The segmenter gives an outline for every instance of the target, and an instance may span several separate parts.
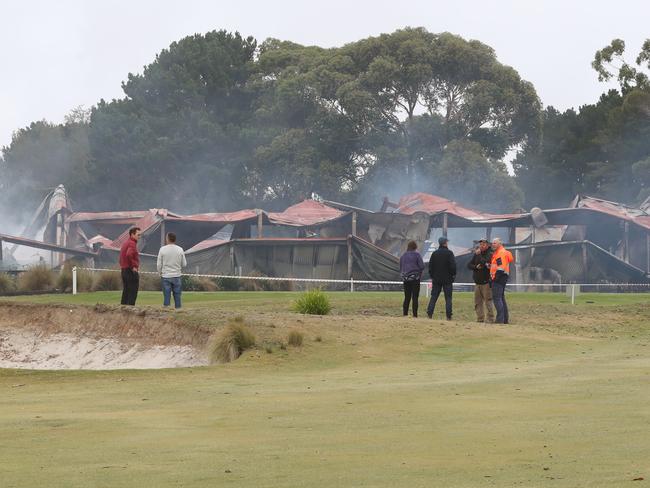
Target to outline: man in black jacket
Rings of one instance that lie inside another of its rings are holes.
[[[475,285],[474,303],[478,322],[485,322],[485,310],[487,310],[487,322],[493,323],[495,318],[492,297],[492,291],[490,287],[490,271],[489,267],[492,257],[492,251],[489,243],[486,238],[478,241],[478,248],[474,250],[474,255],[468,264],[468,268],[473,271],[473,278]]]
[[[448,240],[445,236],[438,239],[439,247],[436,251],[432,253],[429,263],[429,272],[432,282],[431,298],[427,310],[427,314],[429,318],[433,317],[436,303],[441,291],[444,291],[447,321],[452,319],[452,291],[453,285],[456,275],[456,262],[453,252],[449,250],[447,246]]]

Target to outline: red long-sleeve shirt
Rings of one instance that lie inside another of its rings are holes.
[[[137,242],[129,236],[129,239],[122,245],[119,258],[120,269],[128,269],[139,268],[139,253],[137,247]]]

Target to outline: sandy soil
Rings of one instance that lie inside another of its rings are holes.
[[[117,338],[102,338],[80,337],[70,334],[61,333],[48,335],[40,334],[33,330],[0,329],[0,368],[44,369],[48,370],[77,369],[103,370],[112,369],[150,369],[183,367],[205,365],[207,361],[200,352],[191,346],[167,345],[145,345],[131,341],[124,341]]]
[[[1,304],[0,309],[0,368],[43,369],[47,370],[74,369],[106,370],[111,369],[153,369],[197,366],[209,364],[204,350],[210,331],[197,327],[189,327],[176,323],[170,314],[147,313],[141,310],[125,310],[117,308],[87,307],[65,307],[45,305],[21,305]]]

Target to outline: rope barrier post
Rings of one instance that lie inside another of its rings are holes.
[[[575,286],[573,283],[571,286],[571,304],[574,305],[575,305]]]
[[[72,293],[73,295],[77,295],[77,268],[75,265],[72,269]]]

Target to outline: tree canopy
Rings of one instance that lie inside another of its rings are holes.
[[[512,210],[521,204],[521,193],[506,172],[503,160],[508,151],[540,139],[541,105],[533,86],[510,67],[501,64],[490,46],[448,33],[432,33],[422,28],[407,28],[330,49],[273,39],[258,43],[255,39],[221,30],[186,37],[162,50],[141,74],[129,74],[122,86],[125,97],[110,101],[100,100],[87,117],[59,125],[40,122],[17,132],[10,146],[3,148],[1,183],[6,188],[14,188],[22,178],[30,191],[15,190],[32,207],[39,190],[61,183],[69,186],[77,207],[92,210],[167,207],[178,211],[227,210],[244,206],[285,206],[316,192],[328,198],[375,206],[381,196],[418,190],[442,194],[468,204],[483,204],[494,210]],[[491,193],[480,181],[504,183],[498,192]],[[471,182],[480,194],[464,191]]]
[[[567,204],[575,193],[582,193],[631,204],[639,203],[650,195],[650,86],[647,71],[650,66],[650,40],[646,40],[636,60],[636,67],[624,60],[625,42],[616,38],[610,45],[597,52],[592,64],[602,82],[616,77],[621,89],[609,91],[601,96],[597,103],[583,106],[577,111],[572,109],[561,113],[549,106],[542,114],[543,134],[540,139],[528,141],[514,162],[518,185],[524,190],[527,205],[560,206]]]

